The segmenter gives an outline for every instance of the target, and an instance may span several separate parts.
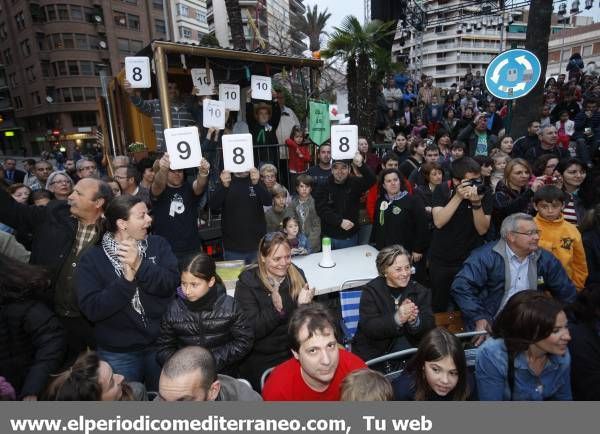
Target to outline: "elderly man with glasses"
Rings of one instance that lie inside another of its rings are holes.
[[[495,243],[489,243],[473,251],[456,276],[450,289],[455,301],[459,306],[466,324],[469,329],[490,331],[492,323],[509,298],[516,293],[524,290],[531,289],[550,292],[554,298],[564,303],[570,303],[575,300],[576,292],[574,284],[568,277],[563,267],[553,254],[539,247],[540,233],[532,216],[524,213],[517,213],[506,217],[501,226],[501,239]],[[477,344],[484,339],[478,339]]]

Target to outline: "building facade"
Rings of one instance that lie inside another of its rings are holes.
[[[392,51],[395,56],[406,63],[410,72],[425,74],[433,77],[436,85],[442,87],[449,87],[454,83],[458,83],[470,71],[475,74],[478,70],[483,76],[487,66],[496,55],[507,49],[524,47],[527,29],[528,11],[524,9],[515,9],[492,15],[483,14],[480,6],[473,6],[473,1],[453,0],[435,0],[422,2],[428,21],[436,24],[427,26],[422,34],[422,43],[414,30],[408,30],[398,27]],[[558,24],[557,17],[553,17],[552,33],[556,33],[565,28],[573,28],[572,24]],[[587,17],[577,17],[580,22],[589,22]],[[458,10],[462,2],[467,6]],[[445,13],[442,8],[450,9]]]
[[[169,9],[168,13],[171,24],[170,28],[174,30],[169,39],[177,42],[196,43],[209,33],[209,28],[207,18],[207,1],[203,0],[169,0]]]
[[[0,63],[4,63],[16,121],[23,129],[23,142],[30,151],[36,153],[56,145],[71,149],[75,146],[90,147],[96,140],[95,131],[98,121],[98,98],[101,94],[100,75],[112,76],[117,74],[124,66],[124,57],[135,54],[154,39],[166,39],[168,26],[166,10],[162,0],[65,0],[59,3],[51,0],[0,0]]]
[[[550,39],[548,47],[549,53],[547,73],[547,77],[558,75],[560,73],[566,73],[566,67],[571,55],[575,53],[581,54],[585,64],[589,67],[592,62],[596,65],[595,72],[600,72],[600,22],[576,28],[567,29],[563,32],[554,34]]]
[[[292,29],[291,22],[294,16],[303,16],[306,10],[302,0],[239,0],[242,11],[242,20],[248,49],[254,49],[261,46],[261,39],[267,49],[271,49],[282,54],[299,54],[307,48],[300,34]],[[215,35],[222,47],[232,47],[232,40],[225,0],[207,0],[209,32]]]

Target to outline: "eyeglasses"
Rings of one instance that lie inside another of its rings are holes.
[[[70,184],[70,181],[66,180],[57,180],[52,182],[51,181],[50,185],[60,184],[64,184],[66,185]]]
[[[530,231],[524,232],[512,231],[512,233],[528,236],[529,237],[538,236],[541,234],[541,230],[532,230]]]

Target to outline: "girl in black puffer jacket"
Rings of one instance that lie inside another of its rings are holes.
[[[4,255],[0,254],[0,324],[0,375],[13,386],[19,399],[34,400],[42,392],[51,374],[57,372],[62,362],[66,346],[66,339],[62,325],[54,314],[42,303],[33,298],[32,291],[46,289],[49,282],[48,277],[42,268],[23,263]]]
[[[232,297],[228,296],[216,270],[214,261],[205,254],[200,254],[187,259],[182,265],[181,286],[177,291],[178,295],[168,308],[162,319],[160,335],[157,342],[157,360],[162,366],[178,349],[188,346],[201,346],[210,350],[215,358],[218,372],[236,376],[237,365],[251,349],[254,341],[253,332],[243,312]]]

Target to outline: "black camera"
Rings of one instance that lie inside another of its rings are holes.
[[[484,195],[488,190],[488,186],[484,184],[482,180],[480,179],[474,179],[463,182],[463,185],[473,186],[477,188],[477,194],[480,195]]]

